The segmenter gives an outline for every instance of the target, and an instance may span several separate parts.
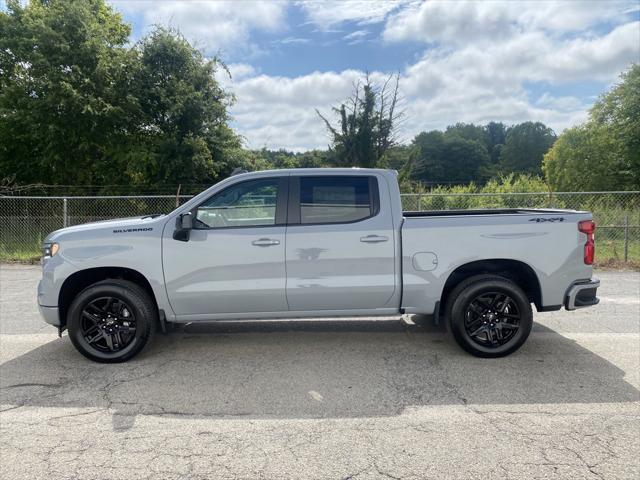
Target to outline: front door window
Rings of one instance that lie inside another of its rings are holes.
[[[197,208],[195,228],[207,229],[212,228],[251,227],[271,225],[276,225],[276,203],[279,180],[275,179],[266,179],[243,182],[232,186],[214,195]]]

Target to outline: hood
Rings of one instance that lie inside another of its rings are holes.
[[[134,217],[117,219],[100,221],[82,224],[64,228],[55,231],[49,234],[45,240],[45,242],[55,241],[64,236],[71,234],[84,232],[104,230],[106,231],[111,230],[137,227],[144,228],[159,221],[165,215],[156,216]]]

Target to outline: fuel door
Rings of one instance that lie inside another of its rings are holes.
[[[432,271],[437,267],[438,263],[438,258],[436,254],[432,252],[418,252],[413,255],[412,261],[414,269],[418,271]]]

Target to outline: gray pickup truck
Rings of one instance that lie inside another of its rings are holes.
[[[147,344],[156,327],[164,331],[175,324],[221,320],[422,314],[445,320],[459,346],[479,357],[500,357],[515,351],[525,342],[532,328],[532,305],[540,312],[596,305],[599,281],[592,278],[595,226],[590,213],[570,210],[514,209],[418,212],[403,212],[396,172],[373,169],[295,169],[238,174],[218,183],[167,215],[105,221],[61,229],[47,236],[43,249],[43,275],[38,287],[38,304],[45,321],[68,332],[73,345],[85,356],[99,362],[122,362],[134,357]]]

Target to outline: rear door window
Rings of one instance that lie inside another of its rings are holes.
[[[361,220],[373,216],[375,212],[372,189],[378,187],[373,177],[360,176],[309,176],[300,178],[300,224],[346,223]]]

